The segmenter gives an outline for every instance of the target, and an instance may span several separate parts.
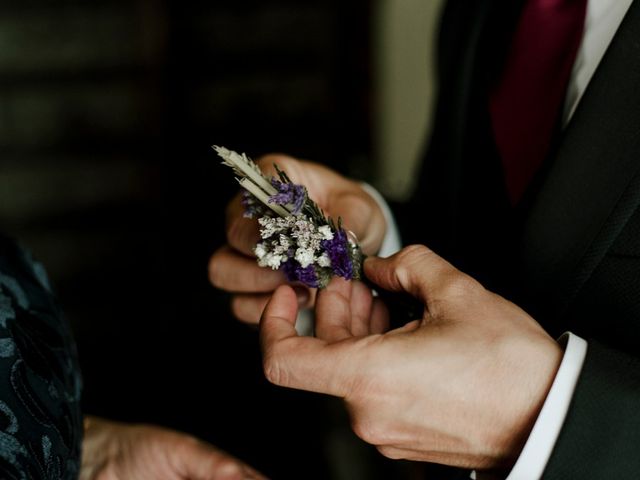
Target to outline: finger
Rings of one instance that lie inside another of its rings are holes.
[[[391,445],[381,445],[376,447],[381,454],[386,457],[393,460],[405,460],[426,462],[424,461],[439,463],[446,463],[441,460],[448,457],[435,452],[429,451],[425,452],[413,449],[400,447]]]
[[[248,478],[265,480],[265,477],[239,460],[207,443],[194,439],[182,442],[172,451],[175,457],[174,461],[182,477],[197,480],[244,480]]]
[[[357,281],[352,282],[352,292],[350,304],[351,312],[351,324],[350,328],[352,336],[363,336],[371,333],[371,318],[373,303],[373,299],[371,291],[364,283]]]
[[[371,320],[370,333],[375,334],[382,334],[388,331],[390,321],[388,308],[381,299],[376,298],[373,302],[371,316]]]
[[[356,237],[359,244],[365,254],[374,254],[377,250],[386,230],[386,223],[378,205],[360,186],[354,183],[350,188],[330,197],[331,201],[327,207],[328,214],[335,219],[342,218],[345,230],[352,232]]]
[[[290,286],[284,285],[277,288],[264,311],[260,323],[260,337],[265,375],[269,381],[277,385],[343,397],[346,392],[344,387],[348,384],[344,367],[347,356],[346,350],[329,346],[322,339],[309,337],[298,337],[295,328],[297,312],[297,304],[294,291]]]
[[[359,183],[352,181],[321,165],[310,162],[300,161],[284,155],[275,155],[262,156],[257,162],[264,173],[275,175],[274,163],[278,165],[294,182],[303,184],[308,190],[310,196],[325,210],[326,214],[337,220],[340,216],[343,220],[345,229],[354,233],[358,239],[361,247],[366,254],[373,254],[377,250],[386,230],[386,222],[378,204],[362,187]]]
[[[278,286],[287,282],[285,276],[281,271],[258,266],[255,259],[240,255],[228,246],[223,246],[214,253],[209,262],[209,277],[211,282],[215,287],[232,292],[265,293],[273,291]]]
[[[233,296],[231,302],[231,310],[234,317],[243,322],[256,325],[258,324],[263,311],[272,295],[270,294],[239,294]]]
[[[415,245],[405,248],[396,254],[388,258],[368,257],[364,263],[364,271],[367,278],[384,289],[394,291],[404,291],[426,302],[440,298],[448,298],[452,295],[464,294],[468,287],[472,285],[479,285],[473,279],[458,270],[425,246],[419,245]]]
[[[452,453],[430,449],[426,450],[418,450],[407,447],[406,448],[401,445],[379,445],[375,448],[385,457],[395,460],[407,460],[417,462],[425,462],[451,465],[455,465],[460,468],[473,469],[477,464],[477,459],[472,456],[464,458],[458,453]],[[498,478],[491,475],[485,477],[484,475],[480,478]]]
[[[334,219],[342,218],[346,229],[355,233],[365,254],[373,254],[379,247],[386,229],[386,222],[378,203],[356,182],[352,181],[321,165],[310,162],[301,161],[285,155],[270,154],[255,161],[266,176],[277,176],[274,164],[287,173],[292,181],[303,185],[307,188],[310,196]],[[252,249],[259,240],[258,228],[255,221],[250,221],[242,217],[243,209],[239,196],[229,206],[227,227],[229,242],[233,247],[246,254],[252,253]]]
[[[262,352],[266,352],[269,348],[287,340],[297,338],[297,334],[295,328],[295,323],[298,311],[296,296],[292,287],[285,285],[276,289],[264,310],[260,322]]]
[[[267,477],[251,467],[243,463],[238,461],[240,466],[239,472],[236,468],[226,466],[227,464],[221,468],[218,468],[215,472],[211,480],[267,480]],[[189,479],[200,480],[195,477],[188,477]]]
[[[400,327],[394,329],[388,332],[389,335],[408,333],[412,332],[418,329],[422,324],[422,320],[413,320]]]
[[[228,243],[236,250],[248,256],[253,256],[253,249],[260,240],[259,228],[256,220],[244,217],[245,209],[241,202],[242,194],[238,194],[229,204],[226,211],[226,234]]]
[[[353,282],[336,277],[331,280],[327,286],[318,293],[316,301],[315,332],[317,337],[324,340],[329,343],[333,343],[339,341],[352,337],[351,327],[352,321],[352,313],[351,306]]]
[[[271,293],[266,294],[238,294],[233,296],[231,302],[231,309],[234,316],[241,321],[250,324],[257,325],[266,305],[271,297]],[[311,300],[311,295],[308,288],[300,286],[293,286],[299,307],[304,308],[308,307]]]

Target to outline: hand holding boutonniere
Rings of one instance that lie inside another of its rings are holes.
[[[268,179],[250,158],[222,147],[214,146],[223,163],[232,168],[243,190],[244,216],[257,219],[260,227],[260,240],[253,249],[259,266],[283,271],[289,281],[298,281],[312,288],[324,288],[334,275],[348,280],[361,278],[363,255],[354,235],[344,229],[340,217],[336,221],[326,216],[320,207],[309,196],[305,186],[293,183],[285,172],[274,164],[277,175]]]

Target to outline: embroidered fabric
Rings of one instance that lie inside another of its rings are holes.
[[[61,312],[51,291],[43,268],[31,259],[27,253],[6,237],[0,235],[0,477],[7,480],[75,479],[79,474],[82,431],[82,417],[80,407],[80,398],[82,385],[75,344],[68,324]]]

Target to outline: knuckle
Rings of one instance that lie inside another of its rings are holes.
[[[257,324],[260,319],[260,312],[258,310],[259,307],[255,307],[250,299],[239,295],[234,295],[231,300],[230,306],[233,316],[244,323],[253,324]]]
[[[424,245],[420,244],[413,244],[405,247],[400,251],[400,255],[406,257],[410,259],[417,257],[421,257],[427,254],[431,254],[433,252],[429,248]]]
[[[399,460],[404,458],[404,457],[399,450],[393,447],[384,445],[386,446],[380,446],[376,447],[379,453],[388,458],[394,460]]]
[[[411,245],[402,249],[394,258],[392,263],[392,267],[395,272],[398,279],[403,286],[410,282],[411,273],[414,269],[415,265],[423,260],[425,257],[433,254],[433,252],[424,245]]]
[[[214,286],[218,288],[223,288],[223,272],[220,251],[218,251],[210,258],[208,266],[208,271],[210,283]]]
[[[178,444],[181,449],[189,451],[201,445],[202,441],[196,437],[192,435],[188,434],[181,434]]]
[[[421,260],[425,257],[433,253],[430,249],[423,245],[414,244],[416,245],[411,245],[404,248],[398,253],[394,259],[394,264],[398,269],[402,268],[406,268],[411,265]]]
[[[245,255],[252,256],[256,245],[260,240],[259,228],[256,221],[239,215],[239,216],[230,220],[226,232],[226,236],[229,246]]]
[[[282,367],[281,362],[277,359],[275,354],[271,351],[264,354],[263,361],[263,368],[264,374],[267,380],[271,383],[275,385],[282,386],[286,386],[286,375],[284,370]]]
[[[369,197],[367,193],[361,190],[357,190],[351,186],[351,183],[346,185],[352,189],[341,190],[331,200],[330,207],[337,210],[337,206],[348,207],[348,212],[356,212],[365,218],[369,217],[368,213],[371,211],[372,203],[371,197]]]
[[[228,476],[240,475],[243,471],[243,469],[239,463],[235,460],[229,457],[224,457],[219,459],[216,465],[216,471],[221,474]]]
[[[233,246],[237,247],[241,246],[244,239],[245,234],[242,221],[243,217],[239,216],[229,218],[227,225],[226,233],[226,237],[229,244]]]
[[[232,297],[230,305],[231,311],[234,317],[244,321],[245,311],[243,299],[236,295]]]
[[[202,441],[195,437],[187,434],[183,434],[185,435],[176,436],[174,440],[174,447],[176,451],[181,456],[187,456],[191,455],[194,450],[198,449],[202,445]]]
[[[227,204],[225,212],[225,219],[226,235],[229,236],[232,229],[238,229],[238,225],[244,217],[244,207],[242,204],[242,194],[238,193],[231,202]]]
[[[352,430],[359,438],[368,443],[374,445],[384,443],[384,438],[385,436],[382,428],[373,422],[360,419],[354,419],[352,422]]]
[[[478,284],[477,282],[467,275],[456,270],[444,274],[438,289],[438,296],[445,298],[456,297],[463,297],[468,296],[477,288]]]

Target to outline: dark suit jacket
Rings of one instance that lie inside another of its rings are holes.
[[[486,93],[501,67],[522,2],[450,0],[446,6],[442,22],[438,63],[439,93],[434,130],[410,215],[428,219],[409,232],[407,240],[427,244],[462,269],[483,281],[485,285],[521,305],[555,337],[568,329],[588,340],[588,355],[566,421],[546,470],[544,479],[594,478],[611,479],[640,478],[640,208],[640,0],[634,1],[567,128],[559,134],[549,157],[520,204],[514,209],[508,203],[499,159],[490,132]]]

